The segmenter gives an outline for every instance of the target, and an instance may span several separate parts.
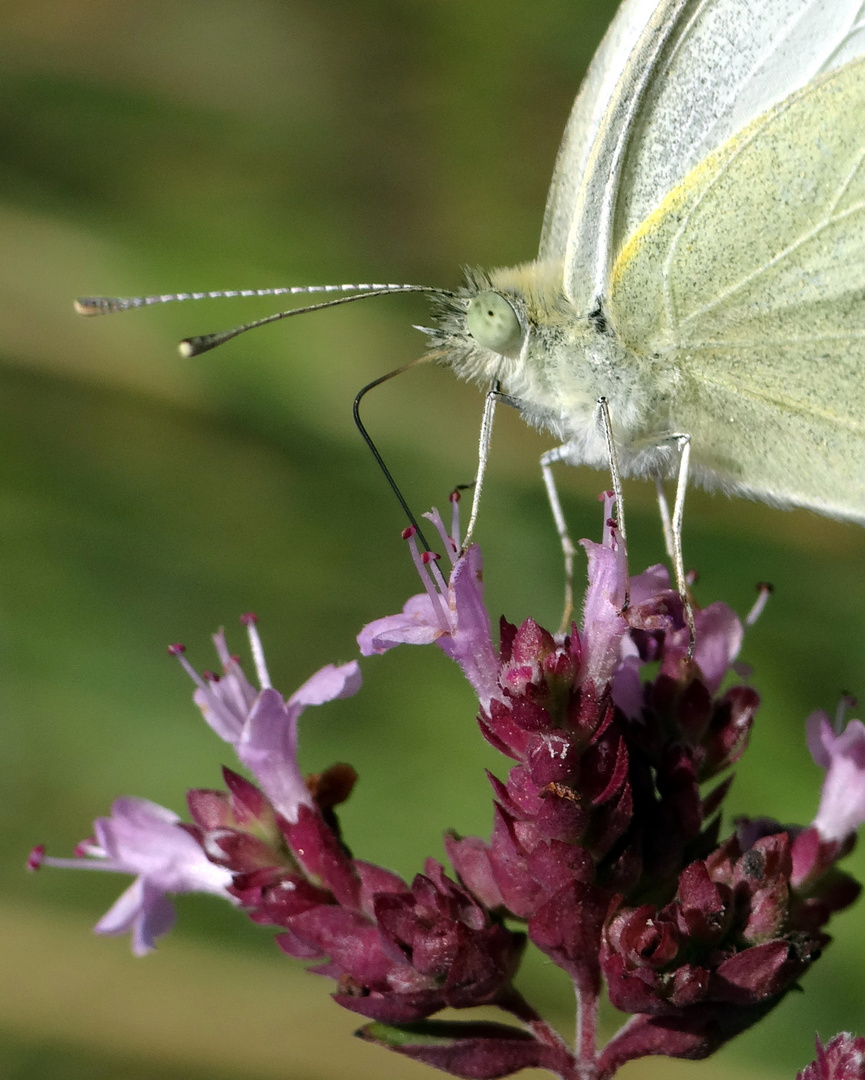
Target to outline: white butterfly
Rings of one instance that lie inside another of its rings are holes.
[[[459,299],[450,302],[434,341],[460,376],[498,386],[529,423],[552,432],[562,443],[542,461],[566,554],[570,546],[549,468],[556,460],[608,468],[611,438],[622,474],[661,477],[680,473],[674,544],[680,590],[685,588],[679,536],[686,475],[704,486],[865,522],[865,6],[860,0],[625,0],[593,60],[569,119],[550,188],[537,261],[475,276]]]
[[[554,433],[562,445],[543,456],[542,467],[570,573],[573,552],[550,468],[557,460],[606,468],[655,479],[678,474],[676,506],[668,536],[680,591],[687,594],[681,548],[681,523],[688,475],[704,486],[865,523],[865,2],[847,0],[624,0],[593,61],[568,121],[547,203],[538,258],[521,266],[474,275],[461,293],[394,285],[308,287],[191,295],[425,291],[440,294],[441,324],[431,331],[434,358],[448,362],[459,376],[491,386],[482,432],[474,521],[497,397],[515,405],[529,423]],[[80,300],[79,311],[90,314],[183,297]],[[188,356],[240,333],[245,327],[183,343]],[[347,295],[319,306],[361,298]]]

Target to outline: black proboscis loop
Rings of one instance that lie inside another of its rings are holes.
[[[428,552],[432,550],[419,524],[368,431],[360,417],[360,402],[369,391],[396,376],[429,359],[425,356],[411,361],[368,383],[356,395],[353,405],[353,416],[357,428],[390,486],[409,522],[414,529],[424,549]]]

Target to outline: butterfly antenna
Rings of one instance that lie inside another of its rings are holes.
[[[446,292],[434,288],[405,284],[358,283],[354,284],[281,287],[258,289],[226,290],[164,294],[136,297],[90,297],[77,299],[73,304],[77,313],[86,316],[101,315],[159,304],[191,300],[260,297],[338,293],[380,294],[385,293],[421,291]]]
[[[179,351],[186,359],[200,355],[252,329],[292,316],[332,307],[362,299],[396,293],[419,292],[453,296],[449,291],[427,286],[391,283],[387,284],[354,284],[288,287],[253,290],[227,290],[187,293],[163,294],[140,297],[89,297],[76,300],[74,306],[78,313],[86,316],[101,315],[158,304],[189,300],[258,297],[285,295],[306,295],[318,293],[347,293],[328,300],[276,313],[224,331],[186,338],[179,344]]]
[[[77,313],[86,316],[102,315],[165,303],[193,300],[343,293],[324,301],[282,311],[224,331],[191,337],[180,342],[179,351],[185,359],[198,356],[252,329],[298,315],[372,297],[397,293],[429,293],[449,297],[456,296],[453,292],[433,287],[408,284],[394,284],[367,283],[334,285],[285,287],[162,294],[136,297],[89,297],[77,299],[74,304]],[[426,551],[431,550],[417,521],[360,417],[359,408],[361,401],[368,391],[419,363],[433,357],[429,355],[410,362],[371,382],[359,391],[353,405],[354,420],[358,429],[394,493],[402,509]]]

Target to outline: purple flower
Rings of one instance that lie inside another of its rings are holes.
[[[81,858],[61,859],[44,856],[39,848],[31,858],[31,869],[43,865],[64,868],[103,870],[134,874],[136,879],[97,924],[94,931],[101,934],[118,935],[131,931],[133,952],[140,957],[155,948],[155,939],[170,930],[177,914],[167,895],[189,892],[214,893],[234,902],[228,891],[232,878],[231,873],[208,859],[198,842],[181,826],[179,817],[171,811],[145,799],[126,797],[114,801],[111,817],[98,818],[94,826],[96,839],[83,842],[78,848]]]
[[[437,509],[425,515],[434,525],[441,538],[452,568],[447,583],[438,567],[436,555],[419,552],[414,529],[407,529],[403,535],[410,543],[412,555],[426,592],[410,597],[400,614],[378,619],[364,627],[357,639],[363,656],[381,654],[400,644],[436,644],[459,665],[478,695],[482,708],[487,708],[492,698],[500,694],[497,681],[499,667],[492,641],[489,616],[483,603],[482,562],[479,548],[475,544],[459,555],[458,499],[453,497],[453,536],[448,536]]]
[[[736,832],[722,840],[720,811],[732,778],[722,776],[747,746],[758,703],[756,692],[741,683],[723,689],[742,642],[743,624],[723,603],[695,609],[696,646],[693,650],[682,600],[660,565],[630,579],[608,493],[602,544],[585,542],[590,570],[581,626],[554,635],[533,620],[502,624],[496,650],[483,600],[480,549],[460,550],[456,500],[450,537],[437,511],[429,513],[451,565],[447,581],[431,552],[420,553],[414,528],[404,533],[425,589],[396,614],[369,624],[357,638],[364,655],[386,652],[397,644],[435,644],[458,663],[477,693],[481,735],[513,763],[503,778],[492,775],[493,827],[489,840],[450,834],[445,843],[457,877],[430,859],[411,883],[354,856],[341,831],[336,810],[350,794],[357,774],[344,762],[304,778],[297,759],[298,723],[303,708],[353,694],[361,684],[357,662],[323,668],[287,699],[272,687],[253,616],[244,616],[259,686],[249,681],[219,632],[214,639],[224,674],[199,673],[172,647],[197,687],[193,698],[211,727],[233,747],[257,783],[224,769],[225,791],[198,789],[188,793],[192,824],[148,802],[121,799],[76,860],[53,860],[35,851],[31,864],[80,865],[135,873],[139,878],[96,927],[102,933],[133,931],[135,952],[146,952],[175,918],[167,894],[195,890],[227,896],[259,924],[276,927],[281,948],[336,982],[334,1000],[369,1020],[360,1037],[460,1076],[493,1079],[534,1064],[565,1078],[607,1080],[625,1062],[650,1053],[701,1059],[761,1018],[787,994],[831,940],[825,928],[832,914],[854,902],[860,887],[836,867],[865,817],[865,725],[855,720],[837,735],[825,714],[815,714],[807,724],[812,753],[827,771],[818,817],[810,827],[782,826],[769,818],[740,819]],[[579,1012],[576,1046],[570,1048],[511,984],[528,939],[573,979]],[[862,1040],[830,1043],[800,1080],[862,1080]],[[597,1046],[597,1005],[604,981],[612,1004],[633,1016],[600,1052]],[[495,1004],[524,1027],[431,1018],[446,1006],[458,1010]],[[510,928],[509,918],[523,921],[525,933]]]
[[[865,1038],[855,1037],[849,1033],[841,1033],[832,1038],[824,1047],[818,1038],[816,1042],[817,1055],[816,1060],[797,1074],[797,1080],[865,1080]]]
[[[212,892],[238,903],[233,869],[224,864],[224,853],[215,840],[216,832],[182,824],[175,813],[144,799],[122,798],[113,803],[112,816],[95,822],[96,839],[79,845],[80,859],[47,858],[42,848],[33,849],[28,865],[107,870],[135,874],[137,879],[96,926],[96,932],[107,934],[133,933],[133,951],[140,956],[154,948],[154,939],[170,930],[176,913],[166,894],[188,892]],[[214,638],[226,675],[202,678],[185,659],[182,646],[172,646],[169,651],[177,656],[198,686],[194,697],[211,727],[237,750],[240,760],[254,773],[272,806],[288,822],[297,822],[300,806],[315,806],[314,797],[301,774],[297,758],[297,724],[304,707],[351,695],[360,687],[358,662],[322,668],[286,701],[272,688],[252,615],[244,617],[262,690],[256,690],[245,677],[236,659],[229,654],[221,631]],[[248,791],[255,791],[248,783],[243,790],[250,805],[255,804],[263,819],[268,817]],[[195,793],[194,806],[201,816],[202,793]],[[243,853],[250,860],[248,839]],[[238,776],[235,786],[245,784]]]
[[[583,606],[582,663],[581,677],[600,685],[609,680],[620,661],[622,640],[627,632],[628,624],[621,609],[625,599],[628,580],[624,545],[620,541],[619,532],[612,517],[614,503],[612,493],[605,491],[603,540],[600,544],[587,540],[582,541],[588,560],[588,583]]]
[[[244,616],[261,690],[257,690],[246,678],[237,659],[229,653],[223,631],[218,632],[213,639],[225,673],[220,678],[207,673],[201,677],[183,656],[183,646],[172,646],[170,650],[177,657],[197,686],[194,698],[206,721],[220,737],[233,746],[241,762],[252,772],[273,807],[290,822],[296,822],[300,805],[313,806],[313,800],[300,769],[297,756],[298,720],[306,707],[353,695],[361,686],[360,670],[356,660],[340,666],[328,665],[319,670],[290,697],[285,699],[271,687],[263,651],[253,616]]]
[[[842,842],[852,836],[865,820],[865,725],[859,720],[849,721],[843,732],[837,734],[827,714],[818,710],[809,717],[806,728],[809,749],[816,763],[826,770],[818,812],[813,824],[824,840]]]

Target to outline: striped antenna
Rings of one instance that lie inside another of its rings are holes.
[[[86,316],[101,315],[159,304],[180,301],[210,299],[260,297],[325,293],[360,293],[366,295],[379,295],[398,292],[416,292],[421,291],[446,292],[438,289],[408,284],[359,283],[335,285],[283,287],[260,289],[227,290],[166,294],[137,297],[88,297],[76,299],[73,306],[78,314]]]
[[[153,295],[141,297],[97,297],[81,298],[75,301],[75,311],[86,316],[99,315],[164,303],[188,300],[344,293],[329,300],[279,312],[224,331],[184,339],[179,346],[180,355],[187,359],[197,356],[252,329],[289,317],[372,297],[397,293],[431,293],[453,297],[451,292],[433,287],[408,284],[384,284],[368,283],[315,286],[303,286],[250,290],[231,290]]]
[[[279,296],[286,295],[342,294],[323,301],[276,313],[228,330],[184,339],[179,346],[180,355],[187,358],[197,356],[251,329],[292,316],[372,297],[398,293],[427,293],[454,298],[456,294],[436,287],[402,284],[359,283],[355,284],[286,287],[165,294],[136,297],[89,297],[76,300],[74,306],[77,313],[88,317],[160,304],[190,300]],[[354,403],[354,417],[358,428],[426,550],[430,549],[407,503],[361,419],[359,412],[360,402],[369,390],[418,363],[435,358],[436,354],[429,354],[373,381],[359,392]]]

